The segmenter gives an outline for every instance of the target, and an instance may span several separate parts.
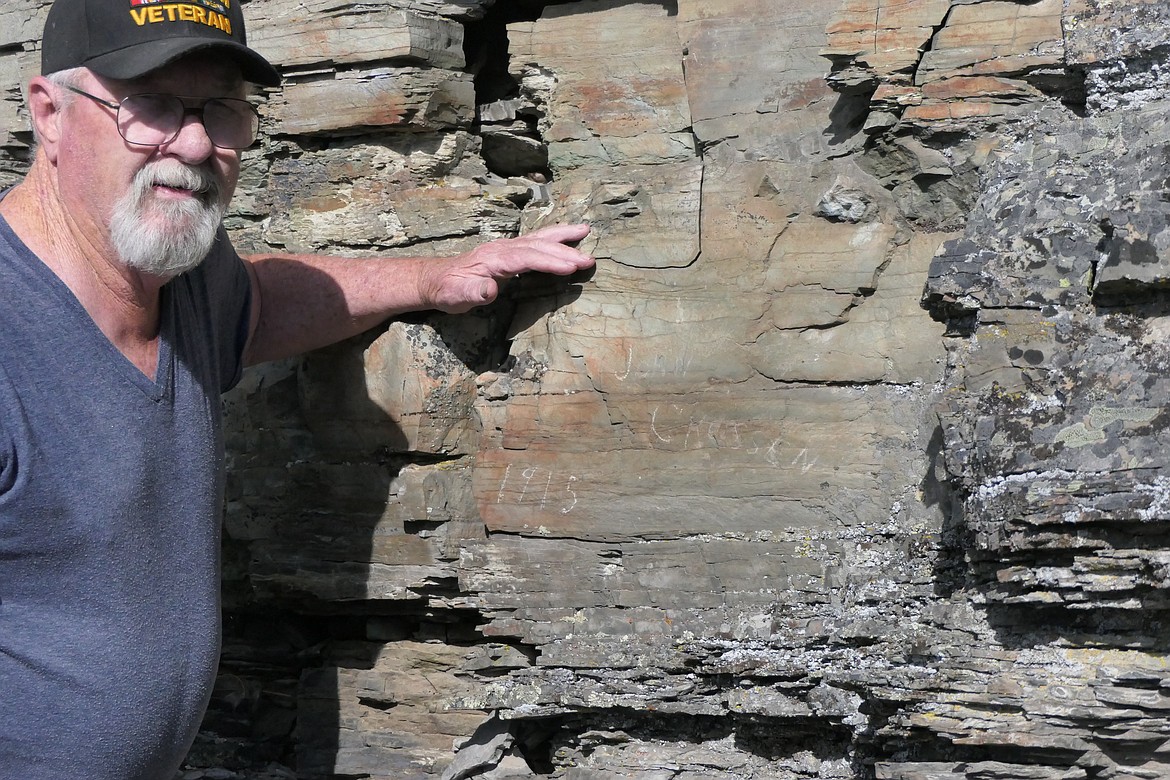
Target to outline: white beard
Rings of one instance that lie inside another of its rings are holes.
[[[111,244],[126,267],[163,278],[172,278],[199,265],[212,248],[226,209],[221,187],[210,172],[172,160],[160,160],[148,164],[136,174],[131,189],[115,204],[110,225]],[[155,184],[190,190],[199,194],[198,198],[172,201],[152,197]]]

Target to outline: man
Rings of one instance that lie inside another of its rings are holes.
[[[239,0],[56,0],[46,21],[41,74],[28,85],[28,108],[39,143],[29,174],[0,201],[0,777],[23,780],[170,780],[194,738],[214,681],[219,650],[218,555],[224,461],[218,396],[236,382],[243,365],[297,353],[356,334],[393,315],[421,308],[460,312],[495,299],[498,280],[530,270],[566,274],[591,266],[592,259],[567,244],[585,237],[586,226],[558,226],[446,259],[365,259],[269,255],[240,259],[219,224],[237,182],[241,149],[254,141],[257,116],[245,99],[245,80],[275,86],[280,75],[246,44]]]

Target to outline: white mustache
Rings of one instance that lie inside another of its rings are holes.
[[[189,166],[174,160],[161,160],[149,164],[140,171],[136,177],[146,188],[156,185],[188,190],[203,195],[208,195],[211,202],[218,203],[220,192],[218,181],[210,172],[205,169],[193,166]]]

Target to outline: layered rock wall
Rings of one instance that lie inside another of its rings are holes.
[[[1168,251],[1167,8],[1140,0],[669,0],[664,2],[499,0],[250,0],[249,40],[283,70],[283,86],[257,94],[266,134],[245,156],[243,182],[227,224],[240,248],[360,254],[444,254],[556,221],[589,220],[597,271],[576,279],[517,278],[494,305],[462,317],[418,314],[305,358],[255,368],[226,400],[230,479],[224,538],[225,645],[220,679],[188,777],[560,778],[730,778],[941,780],[1158,778],[1170,775],[1165,626],[1169,478],[1164,472]],[[43,1],[14,0],[0,11],[0,179],[16,180],[30,152],[19,87],[35,71]]]

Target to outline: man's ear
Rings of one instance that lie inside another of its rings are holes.
[[[57,146],[61,137],[60,124],[62,120],[62,111],[66,98],[62,95],[63,91],[43,76],[36,76],[30,82],[28,88],[28,104],[32,126],[39,145],[49,157],[55,163]]]

